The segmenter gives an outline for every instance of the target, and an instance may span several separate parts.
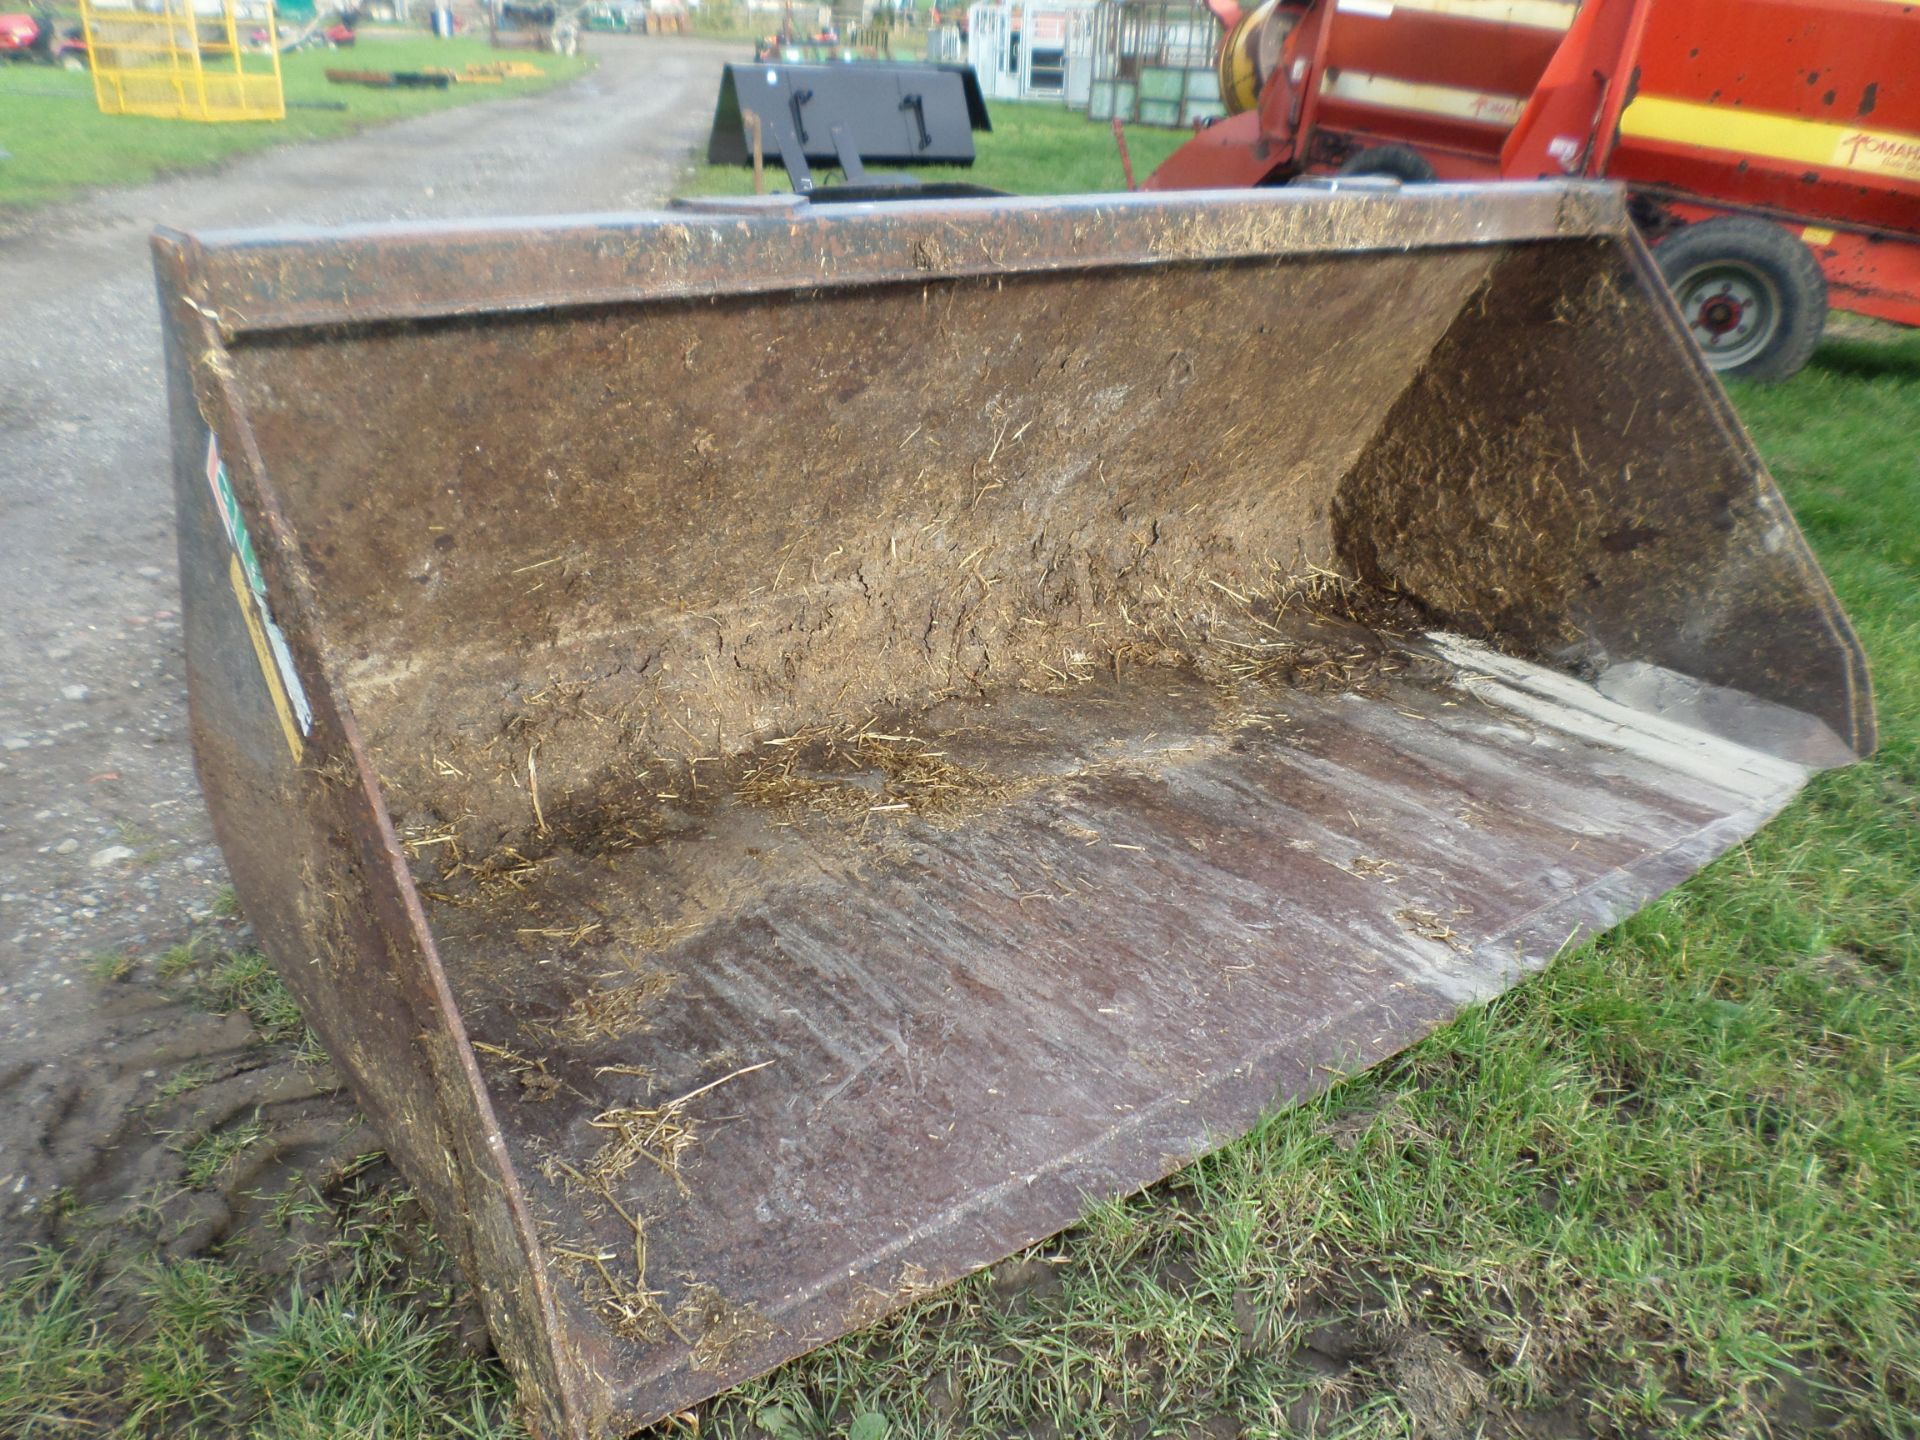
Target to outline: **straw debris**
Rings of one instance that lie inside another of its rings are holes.
[[[661,1307],[662,1292],[649,1288],[646,1224],[615,1197],[615,1187],[642,1158],[656,1165],[686,1194],[679,1172],[682,1156],[697,1143],[696,1123],[686,1108],[699,1097],[772,1063],[768,1061],[736,1070],[658,1106],[620,1106],[603,1111],[588,1124],[614,1135],[581,1169],[549,1151],[539,1164],[543,1176],[583,1202],[582,1219],[608,1221],[615,1215],[633,1235],[630,1258],[607,1246],[557,1236],[551,1226],[543,1244],[548,1264],[577,1289],[583,1300],[617,1336],[654,1345],[672,1336],[694,1347],[696,1368],[726,1367],[741,1348],[775,1333],[753,1310],[732,1304],[708,1286],[693,1285],[671,1316]],[[602,1072],[632,1073],[629,1067],[603,1067]]]
[[[711,1285],[696,1283],[689,1286],[671,1318],[677,1331],[698,1334],[691,1355],[692,1368],[709,1373],[725,1373],[756,1344],[777,1334],[776,1328],[751,1307],[731,1302]]]
[[[1263,641],[1246,644],[1223,640],[1214,642],[1220,651],[1217,667],[1236,680],[1259,684],[1281,684],[1321,696],[1352,692],[1374,696],[1381,691],[1383,679],[1401,667],[1376,647],[1318,642]]]
[[[521,891],[536,874],[541,861],[529,857],[513,845],[504,846],[477,860],[469,860],[455,838],[448,834],[454,827],[446,826],[440,831],[429,831],[412,842],[409,854],[419,858],[429,844],[446,843],[445,856],[438,879],[442,885],[458,885],[463,894],[438,889],[421,891],[430,898],[454,906],[468,905],[510,891]]]
[[[459,863],[463,858],[458,836],[458,827],[450,823],[434,825],[423,825],[410,827],[400,835],[401,845],[410,859],[423,859],[432,851],[443,856],[448,865]]]
[[[737,1070],[659,1106],[623,1106],[605,1110],[588,1123],[595,1129],[612,1132],[612,1136],[589,1161],[581,1176],[587,1185],[604,1196],[641,1158],[650,1161],[685,1191],[680,1176],[681,1159],[697,1142],[696,1120],[685,1112],[691,1101],[739,1077],[766,1067],[771,1060]]]
[[[1629,312],[1635,304],[1635,297],[1612,270],[1597,270],[1582,288],[1565,292],[1556,297],[1552,308],[1553,323],[1583,330],[1594,328]]]
[[[470,906],[519,899],[546,864],[615,858],[708,832],[728,803],[767,812],[782,828],[821,822],[864,832],[869,843],[885,848],[899,837],[875,820],[960,825],[1047,785],[1045,775],[1003,773],[965,759],[960,736],[911,713],[882,712],[862,722],[818,723],[728,750],[722,720],[660,709],[651,719],[678,729],[688,743],[678,755],[660,753],[660,736],[632,728],[633,707],[614,702],[600,680],[552,680],[519,701],[502,734],[481,749],[495,763],[490,801],[469,797],[461,814],[440,813],[406,832],[407,852],[425,867],[423,893],[442,904]],[[1410,603],[1298,557],[1293,562],[1231,572],[1169,571],[1107,617],[1072,626],[1046,611],[1025,615],[1006,684],[1047,693],[1077,690],[1146,666],[1184,671],[1216,692],[1221,731],[1286,724],[1289,717],[1264,693],[1279,688],[1374,695],[1411,664],[1400,637],[1421,624]],[[523,914],[506,923],[542,951],[602,946],[609,921],[599,913]],[[597,999],[563,1022],[562,1039],[606,1038],[631,1028],[645,1008],[643,991],[632,1015],[610,1006],[606,1024],[596,1023]],[[992,590],[992,544],[972,547],[957,567]],[[687,916],[648,916],[662,930],[639,946],[643,954],[678,938]],[[484,823],[500,837],[485,854],[474,834]],[[551,727],[564,717],[578,732],[563,740]],[[1022,429],[1006,416],[1009,447]],[[937,686],[929,701],[947,699],[950,688]]]
[[[549,1266],[575,1287],[589,1306],[616,1335],[642,1343],[659,1344],[672,1335],[689,1344],[687,1335],[660,1303],[663,1292],[650,1289],[647,1283],[647,1241],[644,1223],[605,1197],[631,1230],[633,1279],[629,1281],[617,1269],[630,1261],[618,1251],[589,1243],[579,1243],[549,1236],[544,1246]]]
[[[872,817],[916,817],[937,822],[968,818],[1029,788],[1026,783],[994,775],[982,767],[957,763],[934,740],[915,735],[880,732],[872,721],[861,727],[816,727],[761,743],[734,783],[734,796],[743,804],[775,810],[789,825],[810,814],[841,821],[863,822]]]
[[[1208,596],[1205,606],[1168,604],[1175,596],[1162,592],[1160,608],[1151,616],[1122,608],[1122,616],[1134,638],[1109,647],[1110,667],[1116,678],[1125,667],[1155,665],[1186,669],[1218,690],[1230,718],[1228,728],[1261,720],[1244,702],[1247,687],[1287,687],[1319,695],[1355,693],[1372,697],[1383,693],[1387,679],[1409,667],[1404,639],[1425,627],[1421,613],[1407,597],[1371,586],[1309,562],[1297,569],[1274,564],[1266,574],[1229,581],[1203,575],[1183,585],[1181,594]],[[1093,672],[1076,671],[1069,678],[1084,680]]]
[[[507,1074],[517,1080],[521,1087],[521,1099],[536,1102],[551,1100],[563,1089],[563,1082],[549,1070],[545,1058],[529,1057],[511,1049],[477,1041],[471,1043],[475,1051],[500,1061]]]
[[[1412,931],[1423,938],[1443,943],[1456,952],[1468,954],[1470,947],[1459,939],[1456,931],[1436,912],[1412,907],[1408,907],[1395,912],[1395,918]]]
[[[589,1182],[603,1186],[623,1177],[642,1157],[656,1165],[679,1185],[680,1156],[694,1145],[696,1137],[693,1122],[673,1103],[658,1107],[625,1106],[603,1111],[589,1122],[593,1128],[613,1132],[615,1138],[605,1143],[589,1161],[583,1173]]]
[[[597,1041],[617,1039],[643,1028],[659,1001],[671,987],[674,977],[661,971],[649,971],[627,984],[580,995],[558,1020],[533,1022],[524,1028],[546,1034],[563,1043],[581,1047]]]
[[[1379,879],[1388,884],[1396,883],[1399,877],[1395,873],[1396,863],[1392,860],[1362,855],[1355,855],[1347,868],[1350,873],[1360,876]]]

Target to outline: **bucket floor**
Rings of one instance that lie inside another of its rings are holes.
[[[1391,1054],[1583,933],[1612,923],[1763,823],[1806,778],[1803,767],[1609,702],[1589,685],[1438,636],[1422,660],[1359,690],[1213,686],[1178,668],[1141,668],[874,721],[866,733],[931,758],[918,792],[881,762],[863,776],[858,737],[795,742],[793,760],[728,793],[676,833],[590,855],[562,849],[519,876],[501,904],[429,906],[443,960],[549,1251],[571,1345],[617,1384],[614,1412],[634,1424],[776,1363],[1077,1219],[1085,1197],[1148,1184],[1271,1108]],[[640,1285],[626,1216],[645,1230],[645,1286]]]

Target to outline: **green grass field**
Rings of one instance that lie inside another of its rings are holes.
[[[1845,325],[1791,383],[1733,393],[1859,630],[1875,668],[1883,748],[1869,761],[1821,778],[1777,821],[1665,900],[1417,1046],[1053,1240],[717,1401],[659,1434],[774,1437],[1232,1436],[1920,1436],[1920,569],[1920,334]],[[517,1436],[502,1370],[457,1344],[452,1278],[398,1183],[369,1180],[327,1201],[291,1193],[281,1203],[327,1226],[294,1280],[267,1280],[233,1256],[129,1259],[75,1215],[66,1247],[15,1265],[0,1283],[0,1435],[83,1434]],[[1104,129],[1023,110],[983,146],[980,179],[1041,175],[1063,189],[1109,174]],[[258,961],[173,951],[157,967],[297,1047],[298,1019]],[[1076,125],[1083,155],[1047,159],[1045,138]],[[192,1174],[213,1174],[225,1155],[187,1156]]]
[[[0,142],[12,155],[0,164],[0,214],[55,200],[87,187],[133,184],[161,173],[205,166],[239,153],[274,145],[330,136],[444,107],[538,91],[583,72],[589,59],[514,51],[508,58],[533,60],[544,75],[494,84],[457,84],[445,90],[390,90],[331,84],[323,73],[328,68],[396,70],[454,69],[504,58],[483,39],[373,36],[346,50],[305,50],[283,58],[283,80],[289,107],[285,120],[274,122],[204,123],[100,114],[89,75],[42,66],[0,65]],[[300,108],[314,103],[343,103],[346,110]]]

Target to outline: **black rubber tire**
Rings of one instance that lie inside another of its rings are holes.
[[[1405,145],[1388,144],[1360,150],[1340,165],[1336,173],[1341,176],[1386,176],[1398,179],[1406,184],[1434,183],[1436,175],[1431,163],[1417,151]]]
[[[1726,376],[1765,382],[1784,380],[1804,367],[1822,337],[1828,309],[1826,279],[1811,251],[1797,237],[1771,222],[1745,217],[1725,217],[1692,224],[1663,241],[1654,251],[1655,258],[1708,365]],[[1736,329],[1717,335],[1706,307],[1720,295],[1749,295],[1766,307],[1755,322],[1763,330],[1742,338]]]

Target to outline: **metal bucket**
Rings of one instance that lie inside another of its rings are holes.
[[[1519,184],[1410,192],[1128,196],[155,238],[167,319],[193,733],[205,791],[246,912],[393,1155],[462,1259],[542,1434],[618,1435],[753,1375],[1074,1221],[1090,1201],[1148,1184],[1289,1101],[1391,1053],[1659,894],[1765,822],[1811,773],[1872,748],[1867,672],[1846,620],[1608,189]]]

